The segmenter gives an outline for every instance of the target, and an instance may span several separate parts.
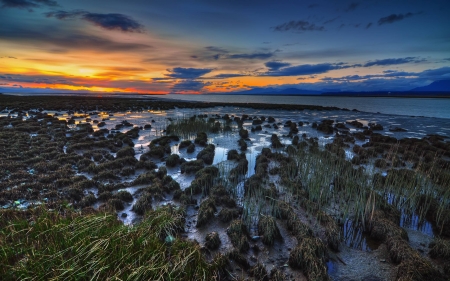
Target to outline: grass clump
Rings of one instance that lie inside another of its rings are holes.
[[[259,233],[262,237],[262,242],[266,245],[273,245],[276,239],[281,239],[281,235],[275,220],[273,217],[269,216],[261,216],[258,222],[258,231]]]
[[[129,156],[134,157],[135,153],[134,148],[128,146],[123,148],[122,148],[117,152],[116,157],[119,158],[127,157]]]
[[[214,218],[214,214],[217,210],[213,199],[209,198],[206,198],[200,205],[197,221],[196,227],[200,227],[206,224],[211,221],[212,218]]]
[[[193,153],[195,150],[195,144],[191,143],[187,148],[187,153]]]
[[[304,239],[291,251],[288,262],[291,267],[299,269],[303,271],[307,276],[309,280],[330,280],[327,272],[327,268],[325,264],[326,247],[325,246],[320,239],[313,237],[309,237]]]
[[[219,235],[217,232],[212,232],[208,234],[207,234],[205,238],[205,246],[210,249],[216,249],[220,246],[221,242]]]
[[[235,160],[239,161],[240,160],[240,156],[237,150],[233,149],[233,150],[228,151],[227,156],[227,160]]]
[[[250,276],[255,277],[256,280],[263,281],[269,281],[269,276],[266,269],[265,268],[262,264],[258,262],[257,264],[256,264],[250,269],[249,274]]]
[[[114,210],[119,211],[124,209],[124,205],[122,200],[116,198],[112,198],[107,201],[106,206],[108,208],[112,208],[112,210]]]
[[[245,256],[241,254],[239,250],[233,249],[235,250],[230,251],[226,256],[228,259],[233,260],[240,266],[246,270],[250,268],[250,265],[248,261],[245,257]]]
[[[140,169],[153,170],[157,168],[157,165],[153,162],[148,159],[144,156],[145,157],[141,157],[142,159],[136,163],[136,169]]]
[[[430,249],[429,255],[433,258],[437,258],[450,259],[450,241],[437,238],[430,245],[431,251]]]
[[[211,188],[210,193],[210,197],[214,199],[216,205],[220,205],[232,208],[236,207],[236,201],[232,198],[230,194],[227,190],[223,185],[216,185]]]
[[[192,195],[202,193],[205,195],[209,194],[210,189],[213,187],[214,181],[217,176],[218,176],[219,172],[218,168],[213,166],[209,166],[204,168],[195,173],[195,178],[191,183],[191,185],[187,188],[186,188],[184,192],[188,195]]]
[[[206,146],[207,142],[207,134],[204,132],[199,132],[198,134],[197,132],[197,137],[195,138],[194,143],[199,145],[202,146]]]
[[[24,214],[17,212],[8,215],[4,211],[0,214],[2,222],[9,217],[7,226],[3,227],[0,233],[0,273],[3,280],[85,280],[93,277],[99,280],[213,280],[213,276],[217,275],[216,265],[207,263],[201,254],[200,247],[194,243],[181,239],[175,239],[171,246],[164,243],[164,239],[168,234],[176,235],[182,216],[178,210],[165,207],[154,211],[143,219],[142,223],[131,228],[118,222],[115,214],[95,214],[83,216],[67,211],[63,215],[43,210],[27,212],[28,221]]]
[[[246,158],[246,157],[245,153],[241,153],[239,156],[238,162],[237,166],[230,170],[230,175],[229,177],[232,182],[236,182],[243,176],[248,173],[248,161]]]
[[[235,220],[233,221],[232,221],[228,229],[227,228],[227,233],[231,241],[231,242],[236,249],[241,252],[247,252],[249,249],[249,244],[247,236],[248,236],[248,231],[246,226],[242,220]]]
[[[239,217],[240,213],[237,209],[233,209],[224,207],[219,211],[218,216],[219,220],[225,223],[230,222],[230,221]]]
[[[243,139],[247,139],[249,136],[248,130],[244,129],[240,129],[239,132],[239,136]]]
[[[407,232],[402,228],[392,221],[386,218],[376,218],[372,220],[370,231],[370,236],[378,240],[383,241],[384,241],[390,237],[398,236],[407,241],[409,240]]]
[[[389,237],[386,242],[391,260],[395,263],[400,263],[407,260],[417,258],[417,252],[408,245],[410,244],[401,237],[397,236],[392,236],[394,237]]]
[[[397,277],[396,281],[418,281],[427,280],[440,281],[444,281],[449,280],[441,274],[428,260],[424,259],[417,255],[414,259],[409,259],[403,262],[398,266]]]
[[[212,144],[208,144],[203,150],[198,153],[197,158],[199,160],[203,160],[205,164],[211,165],[213,163],[215,151],[215,146]]]
[[[201,116],[195,116],[195,115],[188,118],[181,118],[176,120],[172,120],[172,122],[166,127],[167,134],[176,134],[181,136],[185,138],[190,138],[194,134],[198,132],[206,132],[217,133],[223,131],[224,129],[221,122],[218,121],[214,118],[205,119]],[[206,145],[206,139],[204,144],[199,145]]]
[[[178,136],[163,136],[158,138],[157,138],[153,140],[152,141],[150,145],[152,146],[153,145],[165,146],[171,143],[171,142],[175,142],[180,140]]]
[[[133,197],[132,196],[130,192],[129,194],[129,192],[125,190],[120,190],[122,191],[117,192],[114,197],[124,201],[127,202],[131,202],[133,201]]]
[[[238,140],[238,144],[239,146],[241,151],[243,151],[247,150],[248,145],[247,144],[245,140],[244,139],[240,139]]]
[[[80,203],[79,203],[81,208],[87,207],[92,205],[97,202],[97,200],[94,194],[88,194],[82,199]]]
[[[285,146],[281,143],[281,142],[276,134],[272,134],[271,139],[271,144],[272,142],[271,146],[274,148],[280,148]]]
[[[139,215],[144,215],[145,212],[151,210],[152,208],[152,197],[150,193],[147,192],[143,192],[132,208],[132,211]]]
[[[184,140],[182,141],[181,141],[179,145],[179,149],[185,148],[190,146],[192,143],[192,141],[190,140]]]
[[[174,167],[180,163],[180,158],[178,154],[171,154],[171,155],[167,157],[166,162],[166,166],[169,167]]]
[[[193,173],[203,169],[204,165],[204,161],[200,159],[200,160],[189,161],[182,164],[181,163],[180,170],[181,168],[181,173]]]

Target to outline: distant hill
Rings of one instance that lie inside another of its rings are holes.
[[[432,83],[427,86],[419,87],[413,89],[410,91],[417,92],[450,92],[450,80],[439,80]]]
[[[450,80],[438,80],[426,86],[418,87],[408,91],[392,91],[388,90],[380,91],[342,91],[342,89],[337,88],[317,90],[311,90],[295,88],[280,89],[271,87],[265,88],[254,88],[250,90],[230,92],[220,93],[206,93],[210,95],[287,95],[285,96],[293,95],[311,95],[334,96],[370,96],[374,97],[379,96],[394,96],[405,97],[409,96],[414,97],[425,96],[423,97],[432,96],[443,96],[447,97],[450,96]]]

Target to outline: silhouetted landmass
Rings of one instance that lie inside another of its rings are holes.
[[[416,91],[425,92],[450,92],[450,80],[440,80],[432,83],[427,86],[422,87],[418,87],[411,90],[411,91],[418,92]]]
[[[346,96],[369,97],[446,97],[450,97],[450,80],[440,80],[423,87],[419,87],[406,91],[374,91],[370,92],[362,91],[342,91],[339,89],[315,90],[310,90],[294,88],[282,89],[278,89],[270,87],[268,88],[255,88],[250,90],[221,93],[207,93],[211,95],[265,95],[300,96],[315,96],[319,95],[324,96]]]
[[[160,99],[148,95],[148,99],[120,97],[70,96],[41,95],[25,96],[0,95],[0,111],[8,109],[17,112],[38,109],[43,110],[68,111],[84,112],[93,111],[102,111],[115,112],[132,110],[135,111],[140,111],[152,109],[165,110],[179,108],[209,108],[219,106],[230,106],[230,103],[218,102],[206,102]],[[255,109],[290,110],[344,110],[349,111],[349,109],[327,106],[292,104],[275,104],[253,103],[232,103],[233,105],[238,106]]]
[[[381,91],[379,92],[326,92],[321,94],[321,96],[336,96],[359,97],[430,97],[428,98],[435,97],[441,97],[450,98],[450,92],[414,92],[410,91],[404,92],[391,92]]]

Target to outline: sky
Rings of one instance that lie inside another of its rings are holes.
[[[0,92],[48,93],[71,92],[166,94],[170,93],[191,94],[234,92],[255,89],[268,89],[280,90],[291,88],[319,91],[405,91],[437,81],[450,79],[450,0],[364,0],[360,1],[332,0],[311,1],[289,0],[284,1],[264,0],[130,0],[126,1],[112,0],[0,0]]]

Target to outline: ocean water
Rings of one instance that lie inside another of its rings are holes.
[[[189,101],[193,101],[231,103],[255,103],[278,104],[295,104],[325,106],[332,106],[340,108],[352,109],[356,109],[363,112],[396,115],[420,117],[429,117],[450,119],[450,98],[409,98],[387,97],[341,97],[319,96],[297,96],[241,95],[183,95],[179,94],[157,95],[123,94],[112,94],[108,93],[94,94],[47,94],[53,96],[63,95],[68,96],[91,96],[114,97],[140,99],[163,99]],[[27,96],[37,95],[28,93],[4,93],[8,95]]]
[[[418,116],[442,118],[450,119],[450,98],[417,98],[373,97],[336,97],[314,96],[277,96],[255,95],[168,95],[164,96],[157,96],[158,98],[167,99],[173,99],[187,101],[222,102],[229,103],[256,103],[279,104],[297,104],[327,106],[333,106],[341,108],[354,109],[365,112],[389,114],[409,116]]]

